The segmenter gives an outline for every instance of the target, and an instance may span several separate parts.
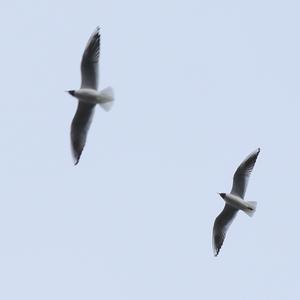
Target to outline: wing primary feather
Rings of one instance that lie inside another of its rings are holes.
[[[98,72],[99,66],[98,66],[100,54],[100,41],[101,37],[100,32],[100,27],[97,27],[93,33],[88,41],[82,57],[81,66],[81,78],[82,76],[81,88],[91,88],[97,90],[98,86]]]
[[[240,164],[235,173],[233,177],[233,183],[231,193],[240,197],[243,199],[245,194],[249,179],[255,164],[258,156],[260,152],[260,148],[258,148],[245,158],[243,162]]]
[[[95,105],[79,102],[76,112],[72,121],[71,128],[71,146],[74,160],[74,164],[77,165],[79,161],[86,142],[87,137],[91,122],[93,117]]]
[[[226,235],[227,231],[233,220],[238,210],[227,204],[225,204],[224,208],[220,214],[219,214],[215,220],[213,228],[213,245],[214,255],[217,256],[224,242]]]

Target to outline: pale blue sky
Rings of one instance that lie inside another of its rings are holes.
[[[296,299],[299,293],[299,217],[300,89],[299,1],[80,1],[12,1],[0,3],[1,47],[1,94],[0,127],[1,138],[0,241],[0,299],[11,300],[79,300],[84,299],[127,300],[270,299],[275,300]],[[80,84],[79,66],[83,50],[90,35],[99,24],[102,34],[100,88],[110,85],[114,87],[116,96],[115,107],[107,114],[98,107],[79,166],[74,167],[70,151],[69,128],[77,103],[63,91],[78,88]],[[222,250],[216,259],[213,255],[211,240],[213,222],[223,207],[223,201],[216,193],[230,191],[234,171],[241,161],[258,146],[262,148],[247,190],[246,199],[258,202],[257,212],[252,219],[240,213],[230,228]]]

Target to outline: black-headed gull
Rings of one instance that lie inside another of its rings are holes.
[[[239,210],[241,210],[251,217],[252,217],[256,209],[257,202],[251,201],[245,201],[244,197],[249,179],[259,153],[260,149],[258,148],[247,157],[240,165],[237,169],[234,175],[232,189],[230,193],[220,193],[219,195],[223,198],[225,202],[225,206],[222,212],[219,214],[214,223],[213,232],[213,248],[215,256],[217,256],[221,248],[225,238],[228,229],[234,218]]]
[[[81,86],[79,90],[70,90],[68,93],[78,99],[78,106],[71,125],[71,146],[75,165],[78,164],[80,157],[86,142],[88,132],[93,116],[96,104],[99,104],[103,109],[107,111],[111,108],[114,99],[113,90],[110,86],[101,91],[97,91],[98,85],[98,67],[100,51],[100,37],[99,28],[98,26],[91,36],[84,51],[81,62]]]

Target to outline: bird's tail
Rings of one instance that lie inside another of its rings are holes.
[[[247,203],[249,207],[245,209],[244,210],[245,213],[250,217],[252,217],[256,210],[257,202],[253,201],[248,201]]]
[[[104,89],[100,92],[99,103],[99,104],[105,111],[109,111],[112,108],[114,100],[114,92],[112,88],[110,87],[108,87]]]

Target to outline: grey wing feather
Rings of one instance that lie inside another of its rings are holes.
[[[91,36],[88,42],[82,57],[81,66],[81,75],[82,79],[81,84],[81,88],[91,88],[96,90],[98,87],[98,69],[99,69],[98,65],[100,53],[100,38],[99,27],[97,27],[95,31]]]
[[[245,194],[249,179],[250,176],[253,169],[259,153],[260,153],[260,149],[258,147],[258,149],[251,153],[240,165],[236,171],[233,178],[233,184],[232,188],[231,193],[240,197],[243,199]]]
[[[227,204],[225,204],[225,206],[221,213],[219,214],[214,223],[213,230],[213,245],[214,255],[217,256],[223,244],[226,234],[226,233],[234,218],[238,210]]]
[[[75,165],[77,165],[86,142],[88,132],[93,116],[95,105],[93,104],[83,103],[79,101],[78,104],[77,110],[71,124],[71,144]]]

